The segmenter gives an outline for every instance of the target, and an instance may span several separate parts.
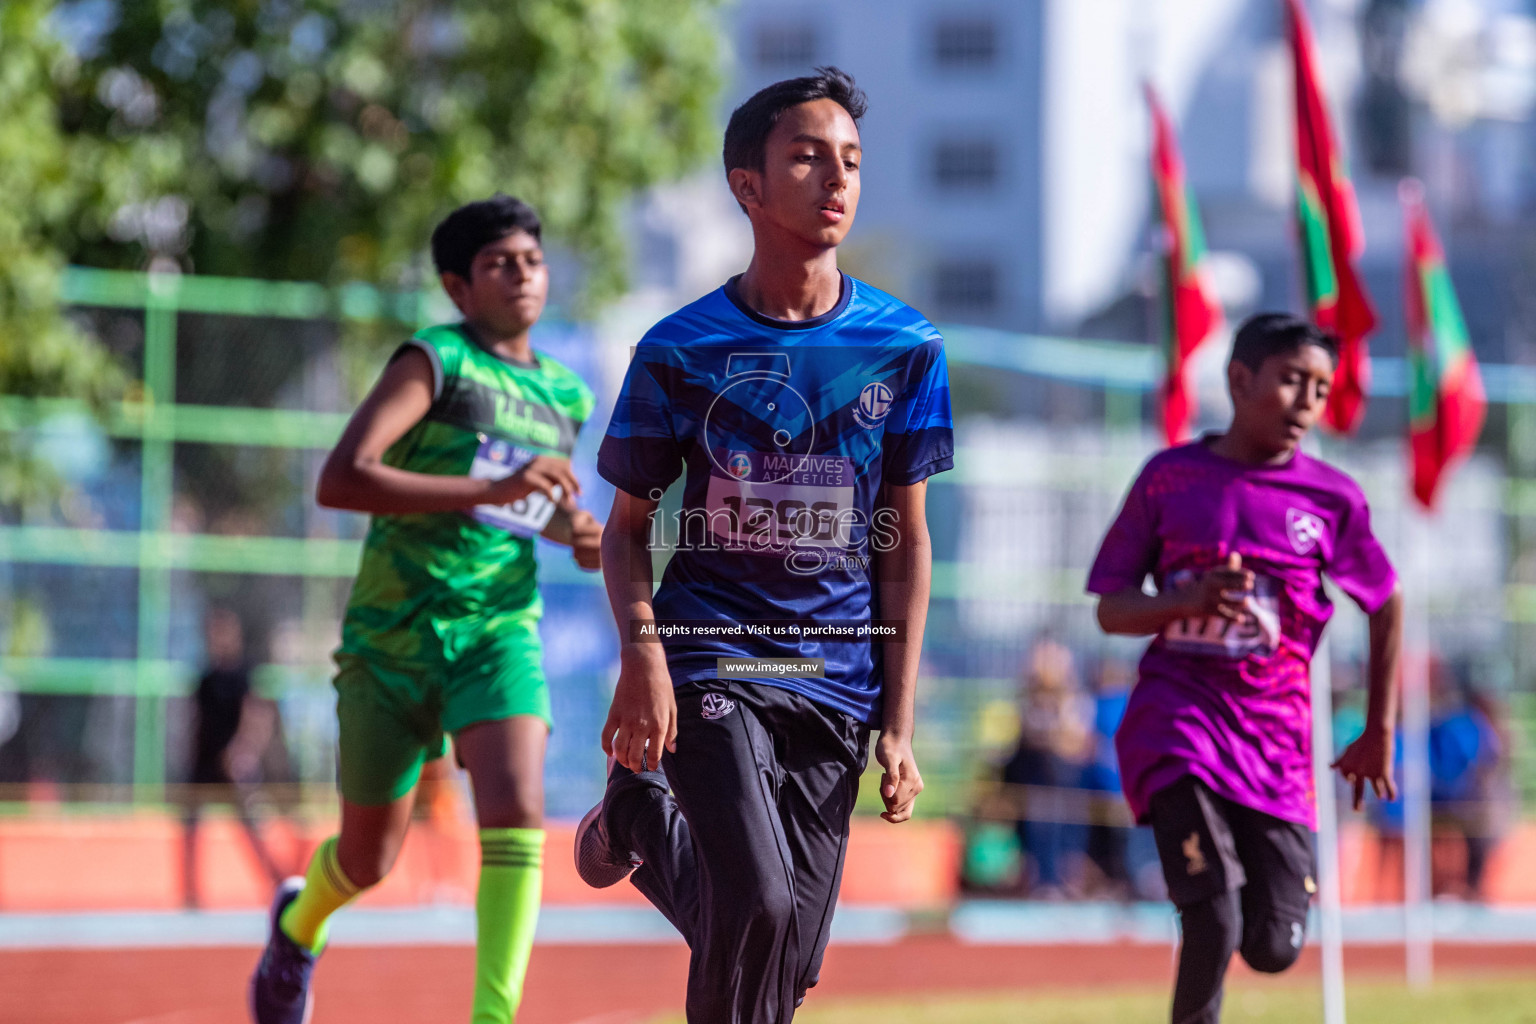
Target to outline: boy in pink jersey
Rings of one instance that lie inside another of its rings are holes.
[[[1370,616],[1369,704],[1365,732],[1334,765],[1353,786],[1357,808],[1368,783],[1380,798],[1396,798],[1391,769],[1402,610],[1397,575],[1371,530],[1367,501],[1349,476],[1299,451],[1299,443],[1323,410],[1336,366],[1335,342],[1311,324],[1285,314],[1258,314],[1239,328],[1227,372],[1235,412],[1229,430],[1154,455],[1134,482],[1090,572],[1087,590],[1099,596],[1098,621],[1108,633],[1155,636],[1139,666],[1139,680],[1115,740],[1127,799],[1138,820],[1152,823],[1171,898],[1181,914],[1182,940],[1172,1011],[1173,1024],[1214,1024],[1219,1020],[1224,976],[1234,950],[1256,970],[1279,973],[1294,963],[1301,949],[1314,872],[1309,662],[1333,608],[1321,578],[1325,574]],[[1150,573],[1158,593],[1142,591]]]

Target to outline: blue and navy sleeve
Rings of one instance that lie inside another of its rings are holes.
[[[598,471],[602,478],[631,496],[655,501],[682,472],[681,449],[673,431],[670,398],[663,383],[668,377],[666,370],[667,346],[641,343],[633,356],[598,456]]]
[[[948,374],[942,339],[931,327],[928,338],[910,350],[904,388],[896,398],[887,420],[883,442],[883,478],[894,485],[911,485],[953,467],[954,445]]]

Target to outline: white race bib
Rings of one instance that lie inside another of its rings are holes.
[[[1255,573],[1253,592],[1245,598],[1243,606],[1250,618],[1247,623],[1240,624],[1219,616],[1197,617],[1177,620],[1164,628],[1163,637],[1167,650],[1236,660],[1255,654],[1265,658],[1277,648],[1280,641],[1279,582],[1270,577]],[[1192,582],[1195,575],[1185,572],[1174,575],[1167,583],[1173,587]]]
[[[705,507],[710,535],[728,551],[781,556],[791,550],[813,548],[842,552],[849,550],[857,514],[854,508],[854,477],[852,461],[844,457],[729,451],[716,453],[717,466],[711,471]]]
[[[530,537],[537,535],[547,526],[555,511],[557,504],[536,490],[523,498],[506,505],[488,504],[476,505],[467,513],[474,519],[519,536]],[[501,480],[515,474],[535,458],[537,453],[501,440],[481,436],[481,443],[470,468],[469,477],[476,479]],[[557,499],[561,491],[558,486],[554,489]]]

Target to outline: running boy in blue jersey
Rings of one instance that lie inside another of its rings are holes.
[[[756,250],[746,272],[653,327],[637,348],[599,457],[599,472],[618,488],[603,542],[604,577],[623,643],[621,672],[601,742],[615,760],[605,797],[577,830],[577,866],[590,885],[611,885],[633,872],[633,882],[677,927],[692,948],[686,1014],[693,1023],[786,1022],[817,977],[836,899],[857,788],[873,727],[887,821],[906,821],[923,784],[912,754],[914,694],[932,559],[924,517],[925,479],[952,466],[953,447],[947,377],[940,335],[919,313],[839,271],[835,257],[859,202],[861,92],[843,71],[822,67],[816,75],[770,85],[734,111],[725,135],[724,160],[731,190],[752,223]],[[650,539],[660,497],[681,474],[685,488],[675,526],[660,525],[677,548],[653,597]],[[725,659],[785,659],[736,671]]]

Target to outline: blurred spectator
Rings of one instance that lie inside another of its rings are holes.
[[[1161,899],[1165,897],[1162,875],[1150,829],[1135,826],[1121,794],[1121,778],[1113,738],[1124,716],[1130,693],[1136,679],[1134,665],[1110,658],[1102,662],[1097,673],[1093,705],[1091,756],[1083,771],[1081,785],[1090,795],[1086,847],[1087,859],[1098,875],[1087,883],[1088,893],[1119,898]]]
[[[1469,667],[1463,664],[1454,668],[1437,661],[1431,668],[1431,684],[1434,707],[1430,736],[1431,799],[1436,836],[1458,836],[1465,850],[1464,864],[1437,866],[1437,893],[1481,900],[1487,859],[1510,825],[1514,800],[1508,758],[1509,747],[1503,714],[1494,701],[1471,686]]]
[[[1482,900],[1488,858],[1509,828],[1515,809],[1506,718],[1496,701],[1474,688],[1467,664],[1453,667],[1438,657],[1430,662],[1431,718],[1428,741],[1432,823],[1431,874],[1433,896]],[[1367,806],[1369,819],[1379,834],[1377,877],[1396,880],[1402,876],[1404,807],[1401,790],[1397,801],[1371,801]],[[1398,735],[1393,772],[1401,784],[1403,777],[1403,741]],[[1382,890],[1395,893],[1396,886],[1383,883]]]
[[[1023,813],[1017,825],[1021,848],[1026,858],[1026,888],[1034,897],[1057,898],[1075,894],[1079,863],[1086,844],[1087,801],[1081,788],[1084,772],[1093,754],[1094,705],[1082,692],[1069,649],[1047,636],[1036,643],[1030,654],[1021,697],[1019,747],[1003,768],[1003,782],[1018,789]]]
[[[202,812],[206,804],[219,803],[233,806],[255,861],[275,886],[284,876],[262,837],[254,806],[262,774],[262,761],[277,731],[276,706],[253,695],[241,619],[230,609],[213,608],[205,618],[205,637],[208,668],[196,684],[191,773],[184,791],[183,882],[184,904],[190,909],[200,905],[197,840]]]

